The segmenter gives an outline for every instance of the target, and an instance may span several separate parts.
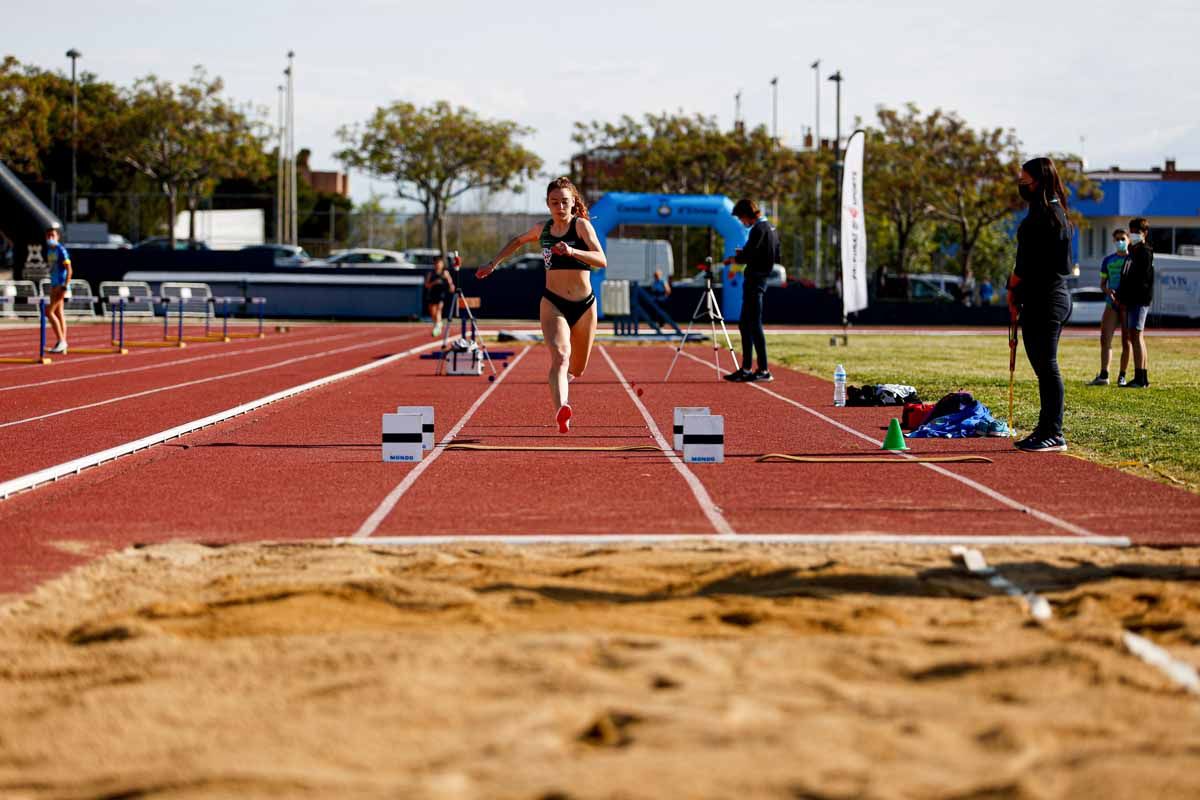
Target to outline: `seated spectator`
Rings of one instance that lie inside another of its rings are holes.
[[[661,302],[665,301],[671,294],[671,286],[668,278],[664,278],[662,270],[655,270],[654,275],[654,279],[651,284],[649,291],[656,301]]]

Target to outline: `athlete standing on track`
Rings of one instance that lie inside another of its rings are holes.
[[[1019,312],[1026,353],[1038,380],[1040,400],[1039,424],[1030,435],[1015,444],[1018,449],[1029,452],[1065,451],[1068,447],[1063,436],[1064,387],[1057,360],[1058,345],[1062,327],[1070,316],[1072,305],[1065,280],[1073,268],[1071,252],[1072,226],[1069,220],[1066,192],[1052,160],[1043,157],[1030,160],[1022,166],[1018,186],[1020,195],[1029,205],[1029,211],[1018,227],[1016,265],[1009,282],[1008,306],[1014,316]]]
[[[50,299],[46,314],[58,341],[48,352],[59,354],[66,354],[68,350],[64,309],[66,293],[73,275],[73,271],[69,255],[65,247],[59,243],[59,232],[57,228],[51,228],[46,231],[46,261],[50,269]]]
[[[552,216],[545,224],[536,226],[509,241],[494,258],[475,273],[478,278],[485,278],[495,270],[497,264],[525,245],[540,241],[546,276],[539,314],[544,340],[550,352],[551,364],[548,379],[560,434],[568,432],[572,411],[568,401],[568,381],[582,375],[589,360],[597,324],[595,297],[591,289],[590,270],[606,267],[607,262],[593,227],[588,219],[587,207],[579,191],[567,177],[560,177],[550,183],[547,189],[547,204]]]

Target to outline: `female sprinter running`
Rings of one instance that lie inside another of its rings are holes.
[[[607,262],[593,227],[588,219],[587,207],[578,189],[564,176],[550,183],[547,189],[547,203],[552,218],[543,225],[538,225],[510,240],[492,260],[475,272],[478,278],[485,278],[495,270],[497,264],[525,245],[540,241],[543,259],[547,272],[539,313],[544,340],[550,352],[549,386],[560,434],[568,432],[572,411],[568,401],[568,381],[582,375],[588,363],[597,325],[595,298],[591,288],[590,270],[606,267]]]

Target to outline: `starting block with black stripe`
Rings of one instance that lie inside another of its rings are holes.
[[[683,447],[684,417],[688,415],[710,415],[710,407],[675,407],[674,411],[673,426],[673,448],[677,451],[682,451]]]
[[[422,449],[428,451],[433,449],[435,433],[435,419],[434,408],[429,406],[401,406],[396,409],[396,414],[419,414],[422,418]]]
[[[400,414],[383,414],[382,419],[382,461],[387,462],[416,462],[421,460],[423,449],[423,415],[419,413],[404,413]]]
[[[724,463],[724,433],[723,416],[699,414],[688,414],[683,417],[683,459],[685,463]]]

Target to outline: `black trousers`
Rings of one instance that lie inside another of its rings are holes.
[[[1038,379],[1040,402],[1039,420],[1035,433],[1044,436],[1061,436],[1064,410],[1064,386],[1057,359],[1058,345],[1063,325],[1070,318],[1071,306],[1069,295],[1064,292],[1053,294],[1049,300],[1035,305],[1027,303],[1021,311],[1021,324],[1026,354],[1033,370]]]
[[[765,334],[763,324],[763,302],[766,288],[765,282],[747,278],[743,288],[743,297],[739,324],[742,340],[743,357],[742,368],[749,371],[753,355],[757,354],[757,369],[765,372],[768,368]]]

